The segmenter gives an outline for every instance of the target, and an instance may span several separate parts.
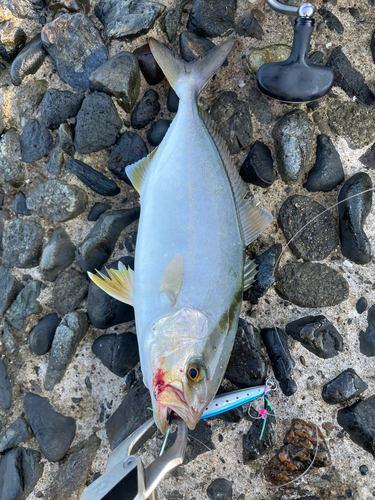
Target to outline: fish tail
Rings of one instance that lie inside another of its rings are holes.
[[[154,39],[150,37],[149,44],[152,53],[178,97],[182,98],[187,89],[193,89],[196,97],[227,58],[235,43],[235,39],[233,38],[226,41],[220,45],[213,48],[201,57],[190,62],[186,62],[176,56],[166,47]]]

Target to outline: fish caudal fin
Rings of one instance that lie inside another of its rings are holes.
[[[120,301],[129,305],[133,305],[133,300],[132,298],[135,280],[134,277],[134,272],[131,268],[126,268],[120,261],[118,265],[118,270],[105,268],[108,275],[108,277],[98,271],[97,270],[98,276],[88,272],[88,274],[92,281],[100,288],[112,297]]]
[[[227,58],[235,43],[235,39],[230,39],[220,45],[215,47],[202,56],[190,62],[186,62],[176,56],[166,47],[154,39],[150,37],[149,44],[152,53],[177,95],[181,98],[186,87],[194,89],[196,95],[198,95],[210,79],[217,71]]]

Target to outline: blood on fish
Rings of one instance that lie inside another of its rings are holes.
[[[164,371],[160,368],[158,368],[157,372],[154,374],[153,379],[153,383],[154,391],[156,398],[158,397],[164,388],[165,384],[165,382],[164,378],[166,374],[166,371]]]

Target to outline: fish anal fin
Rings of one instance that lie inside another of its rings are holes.
[[[176,303],[177,300],[182,287],[184,275],[184,262],[183,255],[179,252],[168,265],[165,270],[161,284],[159,290],[160,293],[165,293],[170,301],[172,306]]]
[[[88,272],[90,279],[100,288],[112,297],[122,302],[132,306],[133,304],[133,293],[135,281],[134,276],[134,270],[125,267],[120,261],[118,270],[105,268],[108,276],[106,276],[98,271],[97,270],[98,276]]]
[[[254,281],[258,271],[257,269],[257,265],[255,264],[254,260],[250,260],[246,255],[244,270],[244,291],[248,290],[251,286]]]
[[[126,167],[125,168],[126,173],[130,180],[134,188],[140,193],[143,184],[147,175],[150,166],[156,152],[158,148],[155,148],[151,153],[137,162],[133,164]]]

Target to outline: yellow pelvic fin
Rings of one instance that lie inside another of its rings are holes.
[[[153,158],[158,148],[155,148],[149,155],[135,163],[126,167],[125,170],[127,175],[131,181],[134,188],[140,193],[143,184],[147,174],[149,168]]]
[[[246,255],[244,270],[244,291],[248,290],[251,286],[255,279],[255,277],[258,271],[257,270],[257,266],[254,261],[255,260],[250,260]]]
[[[159,291],[165,293],[173,306],[176,302],[179,294],[181,290],[184,276],[184,262],[183,257],[181,253],[177,254],[166,268]]]
[[[97,270],[98,276],[88,272],[89,276],[94,283],[112,297],[120,301],[129,305],[133,305],[133,300],[132,298],[135,280],[134,271],[129,268],[127,269],[120,261],[118,265],[118,270],[105,268],[108,275],[108,277],[98,271]]]

